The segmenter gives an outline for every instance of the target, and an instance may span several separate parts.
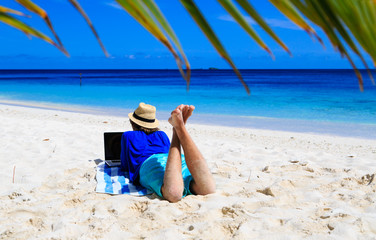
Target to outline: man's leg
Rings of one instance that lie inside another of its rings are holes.
[[[214,180],[205,160],[192,139],[185,127],[186,120],[192,115],[194,108],[193,106],[184,106],[183,108],[180,106],[172,112],[169,121],[174,128],[174,129],[182,147],[183,147],[185,156],[186,163],[189,170],[192,175],[193,179],[190,187],[194,194],[204,195],[216,192],[215,191],[215,184]]]
[[[182,177],[181,151],[181,147],[180,142],[175,129],[173,129],[173,134],[172,138],[166,166],[164,177],[164,181],[161,190],[163,197],[167,200],[171,202],[176,202],[181,200],[184,189],[184,185]],[[179,106],[180,107],[183,105]]]

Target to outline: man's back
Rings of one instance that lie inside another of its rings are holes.
[[[130,180],[133,182],[138,183],[138,178],[139,170],[143,162],[148,158],[154,154],[161,153],[168,153],[170,145],[170,141],[166,134],[162,131],[158,131],[148,134],[142,131],[128,131],[123,133],[121,143],[121,156],[122,168],[130,173]]]

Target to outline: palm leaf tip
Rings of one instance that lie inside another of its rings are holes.
[[[15,10],[2,6],[0,6],[0,12],[4,13],[8,13],[17,15],[30,18],[30,15],[26,15],[25,13]]]
[[[247,84],[244,80],[242,76],[238,70],[236,70],[238,69],[234,70],[242,84],[246,91],[249,96],[251,93],[249,88]]]
[[[284,43],[271,28],[251,4],[249,1],[245,0],[236,0],[236,1],[243,9],[259,26],[273,39],[291,56],[292,55],[290,51],[286,45]],[[273,55],[272,58],[274,59]]]
[[[31,12],[35,13],[36,14],[44,20],[46,24],[47,25],[54,36],[59,45],[58,49],[64,53],[65,55],[69,57],[69,55],[64,46],[63,45],[63,44],[52,25],[52,23],[46,11],[36,4],[30,0],[14,0]]]
[[[106,57],[110,57],[110,55],[107,51],[99,36],[92,23],[90,19],[79,3],[75,0],[69,0],[69,1],[73,6],[84,18],[92,31],[98,42],[100,46]]]
[[[153,0],[132,1],[122,0],[116,0],[118,4],[141,25],[168,49],[172,54],[178,66],[179,71],[189,87],[190,79],[190,67],[189,63],[175,34],[167,21]],[[187,69],[187,73],[184,72],[183,65],[183,61]]]
[[[171,45],[168,41],[162,40],[166,47],[167,46],[174,56],[179,70],[187,85],[187,91],[189,90],[190,78],[190,64],[181,45],[177,36],[164,15],[157,5],[154,0],[142,0],[143,4],[133,5],[140,9],[144,9],[148,11],[139,11],[139,14],[144,12],[144,15],[149,15],[152,19],[156,20],[159,25],[156,26],[160,28],[161,32],[165,33],[169,39],[172,43]],[[175,50],[171,47],[175,46],[178,53],[175,54]],[[187,70],[182,69],[184,64]]]
[[[288,53],[291,58],[293,55],[289,48],[285,45],[281,47]]]
[[[216,50],[220,56],[224,58],[229,64],[237,75],[239,79],[243,85],[247,93],[250,94],[250,91],[248,86],[244,81],[240,73],[232,61],[230,57],[220,41],[207,21],[201,12],[196,5],[193,0],[180,0],[183,6],[188,12],[193,19],[204,34],[212,45]]]
[[[190,85],[191,72],[190,65],[188,69],[188,66],[186,70],[187,78],[187,91],[189,91]]]
[[[275,59],[275,57],[272,51],[266,46],[265,48],[264,46],[264,49],[267,53],[268,51],[268,53],[274,61]]]
[[[232,17],[246,32],[254,41],[271,55],[274,60],[274,57],[271,51],[266,44],[252,27],[247,21],[243,15],[240,11],[231,0],[218,0],[218,1],[221,5]]]
[[[19,30],[26,34],[29,38],[32,36],[34,36],[43,40],[51,44],[63,52],[68,56],[70,55],[65,51],[66,50],[56,43],[50,38],[44,34],[33,28],[21,21],[13,17],[8,14],[0,12],[0,21],[13,27],[14,28]]]

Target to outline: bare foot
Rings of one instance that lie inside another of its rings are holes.
[[[187,105],[182,104],[180,105],[175,109],[180,109],[182,112],[183,110]]]
[[[181,105],[176,108],[176,109],[171,112],[171,115],[169,119],[168,120],[171,125],[176,129],[180,129],[184,124],[183,113],[182,115]]]
[[[186,124],[187,121],[190,116],[192,115],[195,108],[193,105],[185,105],[183,109],[182,108],[182,112],[184,124]]]

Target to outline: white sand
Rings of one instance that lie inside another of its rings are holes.
[[[153,195],[149,197],[134,197],[126,195],[113,196],[95,193],[95,159],[103,159],[103,131],[130,131],[130,126],[126,118],[94,115],[0,105],[0,130],[1,134],[0,155],[0,239],[96,239],[266,239],[376,239],[376,178],[371,181],[376,171],[376,141],[318,135],[219,127],[218,126],[188,125],[189,130],[208,162],[217,183],[217,193],[206,196],[188,196],[178,203],[172,204]],[[171,127],[163,120],[161,128],[171,137]],[[14,183],[12,181],[14,165],[16,169]]]

